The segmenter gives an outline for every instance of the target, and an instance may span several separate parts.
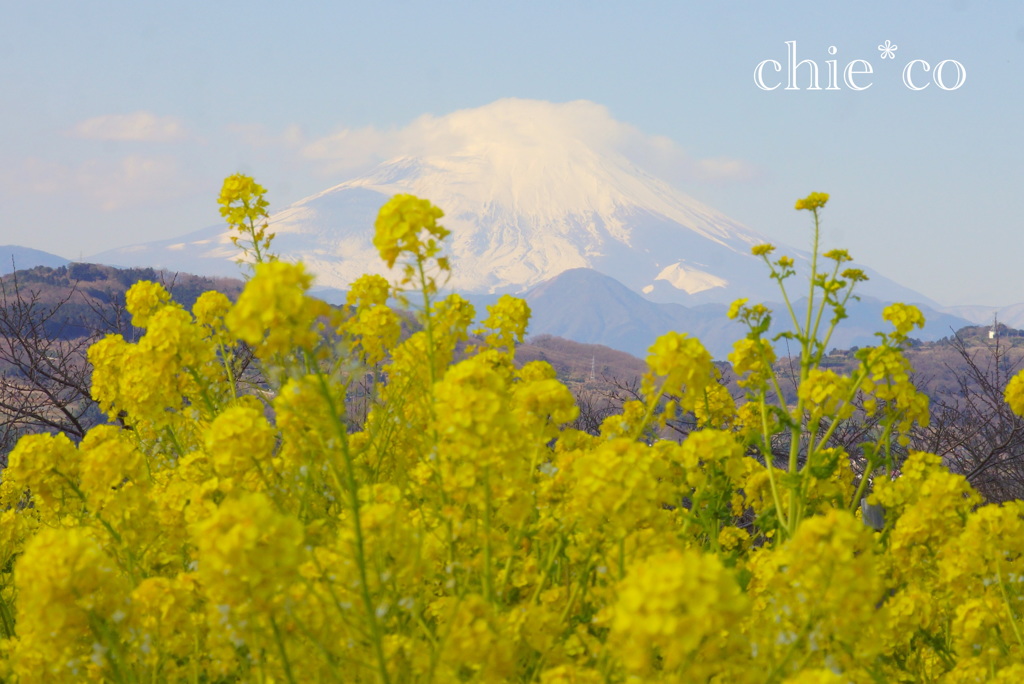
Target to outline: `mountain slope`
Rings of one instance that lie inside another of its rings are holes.
[[[444,224],[453,232],[448,245],[454,272],[450,286],[464,293],[521,293],[572,268],[588,268],[604,273],[651,300],[692,305],[759,296],[765,285],[763,264],[749,254],[751,246],[770,240],[645,172],[623,152],[621,141],[609,134],[626,126],[613,120],[603,108],[588,102],[552,103],[512,99],[430,120],[413,153],[399,156],[362,175],[293,204],[271,216],[276,251],[287,258],[300,259],[318,276],[318,286],[343,289],[364,272],[384,272],[372,243],[373,223],[379,207],[393,194],[410,193],[427,198],[445,211]],[[221,227],[214,226],[180,238],[133,246],[96,255],[92,260],[119,265],[142,265],[207,274],[230,275],[238,272],[233,262],[238,253]],[[862,292],[882,298],[931,303],[922,296],[876,275]],[[807,261],[801,250],[779,246],[803,265]]]
[[[18,270],[29,269],[38,266],[43,266],[55,268],[71,263],[67,259],[44,251],[12,245],[0,245],[0,275],[6,275]]]
[[[964,318],[976,324],[985,324],[990,326],[995,322],[1002,323],[1016,329],[1024,329],[1024,302],[1004,307],[982,306],[960,306],[948,307],[943,310],[952,315]]]
[[[698,338],[717,360],[724,360],[732,349],[732,344],[747,333],[739,323],[727,319],[727,305],[711,304],[689,307],[677,304],[651,302],[610,277],[588,269],[573,269],[528,290],[524,295],[532,310],[529,335],[550,334],[586,343],[605,345],[644,358],[657,337],[671,330],[683,332]],[[890,329],[881,316],[885,302],[868,296],[848,306],[849,318],[841,322],[830,342],[830,347],[844,348],[877,344],[875,333]],[[965,320],[922,306],[927,322],[924,330],[915,330],[910,336],[923,340],[938,340],[969,323]],[[761,298],[775,313],[773,334],[787,330],[788,317],[783,304]],[[797,311],[804,310],[806,298],[793,303]],[[780,354],[786,350],[780,344]]]

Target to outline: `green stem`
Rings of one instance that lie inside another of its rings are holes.
[[[291,665],[287,653],[286,648],[276,621],[272,613],[269,616],[270,623],[273,631],[276,643],[279,649],[285,674],[288,682],[295,684],[295,679],[292,673]]]
[[[996,563],[997,578],[1004,601],[1006,606],[1011,627],[1020,646],[1024,648],[1024,639],[1019,629],[1005,585],[1002,575],[1000,565],[997,558]]]
[[[780,290],[785,304],[793,325],[794,331],[798,333],[800,328],[797,316],[790,300],[781,276],[777,276],[771,263],[767,256],[762,256],[762,258],[771,270],[773,275],[779,283]]]
[[[327,459],[340,491],[348,490],[352,514],[356,562],[359,573],[361,596],[371,629],[372,639],[381,679],[385,684],[389,684],[390,678],[387,667],[387,662],[383,649],[381,629],[369,587],[365,548],[365,541],[361,521],[358,483],[355,476],[355,465],[350,451],[347,432],[336,406],[323,374],[317,374],[321,390],[331,415],[335,416],[334,425],[341,444],[345,468],[344,481],[338,472],[334,459]]]
[[[817,265],[820,235],[820,226],[818,209],[816,208],[812,211],[814,218],[813,245],[810,277],[809,296],[807,307],[806,327],[803,331],[805,338],[805,352],[811,338],[812,330],[812,320],[814,304],[815,280],[817,276]],[[804,363],[810,361],[805,358]]]
[[[263,263],[263,258],[257,237],[257,232],[254,220],[250,215],[249,220],[249,224],[245,231],[249,233],[253,244],[255,263]],[[248,201],[244,201],[247,210],[250,209]]]
[[[536,604],[539,600],[540,595],[556,562],[557,558],[563,547],[564,543],[564,538],[559,536],[550,551],[546,562],[529,601],[529,604]],[[596,542],[586,557],[589,558],[596,547]]]
[[[831,294],[828,289],[828,281],[823,281],[823,297],[816,314],[814,322],[813,328],[808,335],[809,339],[817,342],[818,338],[818,334],[825,309],[830,301]],[[814,366],[819,365],[825,348],[826,343],[824,341],[819,344],[812,357]],[[836,280],[840,263],[838,261],[835,267],[834,267],[830,281]],[[831,327],[828,335],[831,336]]]
[[[430,299],[422,256],[417,255],[417,267],[420,279],[420,283],[423,299],[423,311],[425,330],[427,337],[427,352],[429,364],[429,373],[431,388],[436,380],[432,318],[430,310]]]
[[[229,358],[226,346],[219,338],[217,342],[218,355],[224,368],[228,378],[228,382],[232,395],[232,399],[237,398],[237,393],[236,380],[233,365],[233,358]]]
[[[836,416],[823,436],[814,447],[815,451],[824,447],[827,442],[834,433],[838,425],[842,422]],[[848,404],[852,402],[867,376],[862,372],[856,379],[843,403]]]
[[[774,459],[771,450],[770,437],[768,427],[767,408],[763,389],[760,403],[762,427],[762,434],[763,444],[762,449],[765,454],[765,463],[768,473],[769,481],[776,512],[783,529],[788,532],[788,524],[785,513],[782,509],[781,502],[773,473],[774,471]]]
[[[489,483],[490,467],[485,465],[483,475],[484,495],[484,565],[483,588],[484,600],[490,603],[493,599],[492,559],[491,528],[492,524],[491,515],[491,505],[492,493]]]
[[[645,414],[640,423],[637,427],[632,437],[634,441],[640,439],[649,423],[660,400],[664,396],[665,388],[665,383],[663,382],[656,392],[652,399],[648,400]]]
[[[838,322],[834,320],[830,326],[822,342],[821,350],[827,349],[828,344],[835,329]],[[838,306],[845,308],[845,307],[852,295],[854,283],[851,282],[842,301]],[[833,279],[837,275],[840,265],[838,262],[833,274]]]
[[[0,619],[3,625],[5,638],[12,638],[15,634],[15,623],[9,607],[6,601],[0,598]]]

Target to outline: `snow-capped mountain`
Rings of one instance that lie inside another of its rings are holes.
[[[618,126],[602,107],[586,102],[556,104],[524,100],[502,100],[490,105],[430,120],[429,133],[444,144],[419,145],[415,153],[396,157],[363,174],[273,213],[270,228],[278,234],[273,248],[285,258],[302,260],[317,276],[318,286],[344,289],[363,272],[383,272],[383,266],[371,242],[376,211],[395,193],[411,193],[430,200],[445,212],[444,225],[453,232],[448,247],[454,268],[450,287],[465,293],[518,293],[573,268],[588,268],[606,274],[655,301],[684,303],[727,302],[741,296],[761,297],[768,282],[763,264],[750,255],[750,247],[770,240],[642,170],[613,144],[592,132],[602,116]],[[221,225],[175,239],[137,245],[95,255],[91,260],[125,266],[145,265],[212,275],[236,275],[238,253]],[[927,299],[875,274],[863,292],[884,298],[923,302]],[[804,255],[800,249],[785,250],[800,261]]]

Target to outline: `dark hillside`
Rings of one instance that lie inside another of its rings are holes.
[[[189,309],[202,293],[212,289],[221,291],[231,297],[237,296],[243,286],[241,280],[214,278],[142,268],[122,269],[89,263],[72,263],[61,267],[38,266],[0,277],[0,305],[8,306],[16,300],[30,301],[41,310],[59,309],[59,314],[48,317],[44,328],[47,335],[55,339],[67,340],[111,332],[126,332],[130,322],[124,311],[125,292],[136,282],[146,280],[162,283],[177,302]]]

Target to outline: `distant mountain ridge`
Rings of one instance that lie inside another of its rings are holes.
[[[591,344],[600,344],[644,358],[656,338],[670,330],[681,331],[698,338],[717,360],[725,360],[735,341],[745,336],[747,331],[738,323],[727,318],[727,306],[723,304],[708,304],[689,307],[671,303],[656,303],[647,300],[615,280],[590,269],[573,269],[529,290],[523,295],[533,311],[529,331],[530,335],[549,334]],[[875,333],[891,328],[880,315],[887,302],[866,296],[848,306],[849,318],[841,322],[829,345],[840,349],[877,344]],[[928,341],[938,340],[967,325],[970,321],[920,305],[927,322],[924,329],[912,331],[911,337]],[[790,330],[784,304],[773,302],[767,291],[759,300],[765,303],[775,312],[772,334]],[[796,311],[802,311],[806,298],[794,301]]]
[[[584,343],[602,345],[643,359],[656,338],[669,331],[684,332],[699,339],[717,360],[725,360],[732,349],[732,343],[746,335],[746,329],[726,317],[727,305],[707,304],[693,306],[649,301],[616,280],[591,269],[569,269],[521,294],[531,308],[532,315],[527,333],[531,337],[549,335]],[[66,313],[73,313],[72,318],[88,319],[95,306],[84,302],[89,298],[106,303],[111,297],[122,298],[125,290],[138,279],[168,281],[176,299],[188,307],[206,287],[237,294],[243,284],[237,279],[212,279],[194,274],[158,272],[151,268],[121,270],[93,264],[73,262],[66,266],[19,269],[21,285],[33,291],[43,288],[45,301],[59,302],[61,296],[53,293],[77,288],[80,297],[68,303]],[[849,306],[850,318],[844,321],[832,340],[831,347],[843,348],[875,344],[874,332],[887,329],[880,313],[885,303],[869,297]],[[912,337],[928,341],[940,339],[969,324],[967,320],[922,307],[928,322],[925,330],[912,332]],[[476,308],[478,320],[486,316],[486,306],[497,301],[497,294],[467,296]],[[330,289],[311,293],[332,303],[340,304],[345,301],[344,291]],[[786,330],[783,304],[766,302],[776,313],[774,333]],[[794,306],[802,306],[801,299]]]
[[[945,307],[943,311],[966,319],[976,324],[986,324],[991,326],[995,323],[1001,323],[1015,329],[1024,329],[1024,302],[1003,307],[983,306],[961,306]]]
[[[71,261],[62,257],[44,251],[13,245],[0,245],[0,276],[9,274],[17,270],[29,269],[38,266],[43,266],[54,268],[66,265]]]

